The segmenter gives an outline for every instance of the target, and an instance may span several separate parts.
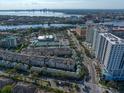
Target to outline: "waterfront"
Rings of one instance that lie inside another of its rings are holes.
[[[35,11],[31,10],[33,11],[0,11],[0,15],[4,15],[13,16],[40,16],[53,17],[66,17],[77,16],[78,17],[82,15],[67,14],[60,12],[44,11]]]
[[[33,25],[23,25],[9,26],[6,25],[2,26],[1,24],[0,29],[1,30],[7,30],[18,29],[22,29],[35,28],[43,28],[56,27],[60,28],[61,27],[75,27],[75,25],[69,24],[49,24],[51,25],[47,24],[37,24]]]

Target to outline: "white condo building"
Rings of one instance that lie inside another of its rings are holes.
[[[109,31],[108,28],[102,25],[100,27],[99,25],[95,28],[94,29],[94,34],[93,39],[92,48],[94,51],[97,50],[98,39],[99,33],[105,33]]]
[[[87,22],[86,25],[87,25],[86,38],[86,42],[90,44],[91,47],[93,43],[93,41],[94,33],[96,24],[95,24],[92,22]]]
[[[124,80],[124,40],[119,38],[116,36],[110,33],[99,33],[97,42],[96,51],[96,57],[100,62],[103,68],[103,76],[105,76],[104,78],[108,80]]]

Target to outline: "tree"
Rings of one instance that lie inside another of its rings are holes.
[[[10,85],[8,85],[4,87],[1,91],[1,93],[12,93],[12,86]]]

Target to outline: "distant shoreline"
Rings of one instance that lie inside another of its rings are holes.
[[[31,12],[42,12],[40,11],[44,12],[48,12],[46,11],[51,12],[61,13],[68,14],[74,14],[81,15],[88,12],[102,12],[100,11],[105,12],[124,12],[124,9],[12,9],[8,10],[0,10],[0,12],[26,12],[24,11]]]

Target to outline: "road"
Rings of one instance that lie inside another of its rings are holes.
[[[86,56],[84,49],[80,44],[79,42],[73,33],[71,33],[71,37],[77,48],[79,52],[80,51],[81,51],[84,57],[84,61],[83,64],[87,67],[89,71],[89,75],[90,79],[89,81],[84,81],[84,84],[82,84],[83,89],[85,89],[86,91],[83,90],[83,93],[102,93],[101,90],[97,84],[96,77],[96,72],[95,67],[93,63],[93,60]]]

